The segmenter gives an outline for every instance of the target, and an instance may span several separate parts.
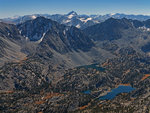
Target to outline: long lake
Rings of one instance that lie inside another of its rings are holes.
[[[133,91],[134,90],[136,89],[130,86],[119,85],[117,88],[113,89],[105,95],[100,97],[99,99],[102,100],[110,100],[116,97],[118,94],[123,93],[129,93]],[[85,94],[91,94],[91,90],[87,90],[87,91],[82,92]]]
[[[116,97],[118,94],[123,93],[129,93],[133,91],[134,90],[136,89],[130,86],[127,86],[121,85],[116,88],[111,90],[111,92],[110,92],[105,95],[100,97],[99,99],[102,100],[110,100]]]

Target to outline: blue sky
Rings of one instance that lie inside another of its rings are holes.
[[[101,14],[116,13],[135,14],[139,14],[150,15],[150,0],[0,0],[0,18],[9,17],[11,17],[17,15],[37,14],[53,14],[57,13],[61,14],[65,14],[73,10],[77,12],[79,14]]]

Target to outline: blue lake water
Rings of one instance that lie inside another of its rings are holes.
[[[116,97],[118,94],[123,93],[128,93],[136,89],[134,88],[130,87],[132,86],[127,86],[119,85],[121,86],[116,87],[118,88],[112,89],[112,91],[103,96],[102,96],[98,99],[103,100],[110,100]]]
[[[99,64],[94,64],[90,65],[80,66],[77,68],[86,68],[86,69],[90,68],[98,70],[99,71],[103,71],[101,72],[105,71],[105,68],[97,66]]]
[[[90,94],[91,92],[91,90],[87,90],[87,91],[82,92],[85,94]]]

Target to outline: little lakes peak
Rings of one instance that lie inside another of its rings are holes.
[[[78,14],[74,11],[72,11],[68,13],[67,16],[72,15],[77,16]]]

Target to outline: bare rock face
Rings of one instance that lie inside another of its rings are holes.
[[[86,51],[89,49],[94,45],[92,41],[84,34],[78,29],[74,27],[68,27],[64,25],[61,25],[56,22],[49,19],[47,19],[43,17],[39,17],[34,20],[31,20],[17,26],[21,33],[21,35],[29,38],[29,40],[34,41],[41,41],[40,46],[44,47],[45,46],[49,46],[49,48],[51,48],[61,53],[65,53],[72,50],[81,50]]]
[[[111,40],[120,39],[122,36],[121,31],[122,33],[122,30],[126,29],[133,28],[133,27],[129,20],[125,19],[126,18],[122,19],[117,19],[111,18],[102,23],[91,26],[85,29],[84,30],[85,33],[89,35],[92,39],[97,40]]]
[[[0,65],[1,67],[4,63],[9,62],[15,62],[20,60],[24,58],[25,56],[26,58],[26,54],[21,51],[21,47],[22,49],[21,45],[25,43],[25,41],[24,37],[21,36],[16,26],[15,25],[7,24],[0,22]]]
[[[7,24],[0,22],[0,36],[3,37],[9,37],[11,39],[17,39],[15,40],[19,39],[17,40],[21,39],[19,32],[16,26],[11,24]]]

